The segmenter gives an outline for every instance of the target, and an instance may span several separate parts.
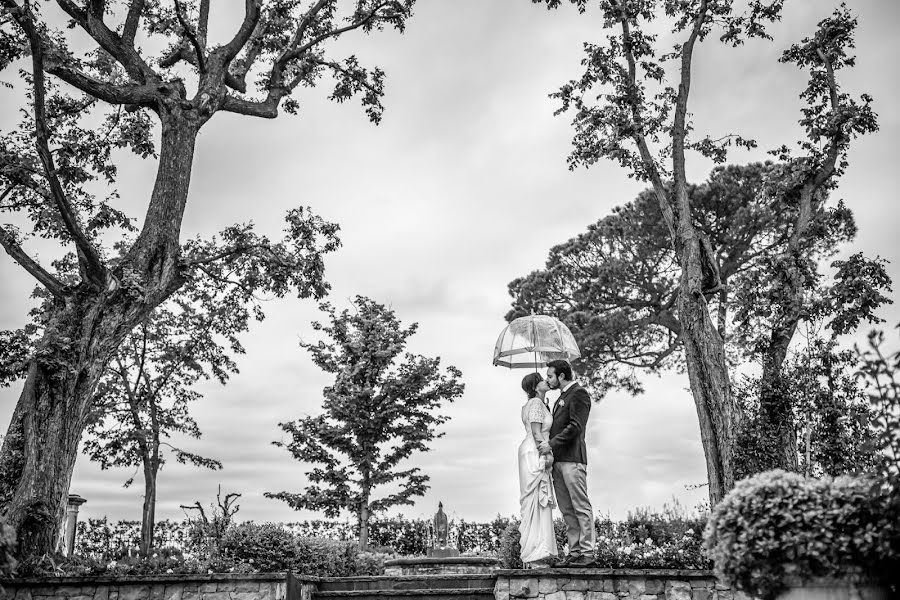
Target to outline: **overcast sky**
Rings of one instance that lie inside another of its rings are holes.
[[[517,447],[524,435],[518,411],[524,399],[518,384],[525,373],[491,366],[491,354],[509,306],[507,282],[542,266],[549,250],[634,197],[641,188],[613,163],[571,172],[565,164],[571,138],[570,116],[554,117],[549,93],[580,73],[581,43],[603,37],[597,15],[578,15],[573,8],[552,12],[525,0],[420,0],[405,35],[388,32],[341,45],[368,65],[377,64],[387,72],[384,122],[372,127],[356,100],[339,106],[325,101],[326,89],[303,91],[301,114],[268,121],[219,113],[200,133],[183,235],[211,234],[235,222],[255,221],[259,231],[278,236],[284,211],[303,204],[341,226],[342,248],[326,260],[326,276],[334,288],[329,300],[341,309],[358,293],[391,306],[404,323],[420,323],[409,349],[461,368],[466,394],[444,410],[450,418],[432,451],[410,460],[431,477],[431,491],[401,513],[409,517],[432,516],[441,500],[450,517],[479,520],[518,513]],[[248,353],[238,359],[241,372],[225,387],[208,383],[193,411],[204,436],[185,447],[224,462],[217,472],[170,464],[160,472],[157,517],[181,519],[179,504],[213,501],[219,482],[224,492],[241,492],[239,518],[278,522],[312,517],[262,496],[265,491],[300,491],[305,483],[304,466],[270,443],[282,436],[277,423],[320,412],[322,388],[331,382],[298,346],[298,340],[316,339],[309,322],[321,318],[314,302],[285,299],[266,303],[267,318],[242,338]],[[705,470],[696,415],[685,374],[646,379],[647,394],[637,397],[615,392],[593,407],[588,427],[589,489],[595,510],[618,518],[637,506],[659,507],[674,497],[690,508],[705,498]],[[698,131],[715,136],[737,132],[760,141],[760,151],[732,153],[731,162],[762,160],[766,149],[796,141],[803,73],[776,62],[782,48],[810,33],[838,2],[788,1],[784,21],[772,29],[775,42],[755,42],[733,51],[710,40],[697,48],[690,106]],[[893,280],[899,280],[896,193],[898,122],[896,68],[900,6],[895,0],[852,0],[847,3],[859,16],[858,67],[841,76],[846,91],[872,93],[882,131],[853,143],[849,168],[836,193],[855,211],[860,233],[847,250],[886,257]],[[121,487],[133,470],[102,471],[82,456],[77,463],[70,491],[86,497],[82,516],[140,519],[141,475],[131,489]],[[33,281],[8,258],[0,255],[0,329],[18,328],[25,322]],[[155,172],[155,161],[123,158],[119,172],[122,207],[141,220]],[[0,390],[0,422],[5,429],[22,385]],[[0,87],[0,125],[7,128],[16,115],[7,108],[14,93]],[[690,180],[702,182],[712,165],[692,155],[688,169]],[[892,327],[900,318],[897,306],[882,311]],[[34,245],[46,259],[52,250]]]

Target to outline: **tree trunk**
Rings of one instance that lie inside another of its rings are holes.
[[[154,547],[155,511],[157,483],[157,470],[152,466],[144,465],[145,490],[142,514],[141,543],[140,550],[142,556],[148,557]]]
[[[112,270],[118,285],[104,291],[82,284],[61,301],[47,310],[43,336],[28,368],[26,380],[0,453],[0,513],[16,531],[19,556],[37,556],[54,552],[67,501],[69,487],[79,444],[96,387],[107,364],[127,334],[185,281],[178,263],[178,234],[188,191],[194,147],[200,124],[195,115],[163,111],[161,150],[157,177],[141,236],[124,260]]]
[[[368,505],[368,500],[366,497],[360,504],[360,511],[358,517],[359,544],[359,548],[362,552],[368,549],[368,523],[370,515]]]
[[[735,484],[733,455],[736,427],[740,414],[732,396],[724,349],[724,342],[710,316],[706,300],[701,292],[703,280],[702,263],[699,240],[690,237],[684,245],[681,258],[682,270],[678,307],[690,385],[698,416],[708,475],[710,504],[714,507]]]
[[[15,529],[18,537],[17,548],[20,555],[42,555],[55,551],[61,522],[64,518],[70,482],[79,443],[94,391],[116,344],[122,340],[116,326],[122,322],[122,315],[109,316],[101,299],[93,298],[84,310],[63,309],[50,320],[40,346],[44,351],[30,362],[25,384],[12,418],[0,457],[4,478],[1,483],[3,504],[0,508],[7,523]]]

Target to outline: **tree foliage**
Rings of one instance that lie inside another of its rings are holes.
[[[24,225],[0,225],[0,247],[39,283],[46,301],[35,329],[3,333],[0,381],[27,376],[0,455],[2,512],[18,534],[22,552],[42,554],[54,547],[77,447],[92,407],[92,397],[106,367],[129,332],[188,280],[224,264],[235,271],[228,284],[238,293],[269,293],[321,298],[329,287],[323,277],[322,254],[337,248],[336,227],[300,208],[288,213],[285,241],[275,243],[246,224],[230,227],[215,239],[189,246],[181,243],[181,225],[188,198],[197,134],[219,112],[267,118],[300,111],[297,89],[333,84],[328,98],[340,103],[358,97],[372,122],[381,120],[384,72],[353,57],[335,55],[335,43],[343,36],[405,28],[414,0],[246,0],[234,29],[218,37],[209,27],[211,13],[230,9],[209,0],[84,0],[33,1],[0,0],[0,68],[23,99],[20,122],[0,135],[0,210]],[[157,176],[138,229],[118,205],[115,189],[117,150],[157,159]],[[74,270],[59,270],[38,260],[30,242],[41,237],[74,254]],[[133,230],[137,235],[115,251],[106,244]]]
[[[883,469],[883,458],[877,446],[876,415],[855,372],[859,363],[855,352],[839,348],[835,339],[812,333],[806,344],[793,352],[785,363],[782,380],[784,387],[780,392],[789,398],[798,439],[798,464],[800,472],[813,477],[848,475],[877,474]],[[772,463],[772,457],[782,452],[761,414],[760,405],[762,383],[760,375],[742,377],[736,383],[736,396],[746,415],[738,439],[738,476],[742,478],[766,471]]]
[[[680,323],[676,304],[679,282],[676,254],[667,240],[652,190],[646,190],[630,203],[620,207],[588,227],[586,232],[552,248],[544,268],[508,284],[513,306],[506,316],[508,320],[534,312],[554,315],[568,323],[579,342],[582,353],[579,367],[601,394],[616,387],[634,393],[642,392],[641,371],[656,373],[669,367],[684,370]],[[796,214],[796,204],[768,190],[785,165],[770,163],[756,163],[744,166],[731,165],[716,167],[704,184],[689,186],[695,227],[709,239],[722,283],[728,286],[728,294],[716,294],[709,303],[733,362],[757,359],[763,351],[777,303],[763,301],[775,295],[780,283],[769,277],[772,254],[777,255],[788,242]],[[861,319],[874,319],[874,310],[888,299],[880,292],[889,285],[882,262],[855,255],[848,260],[834,262],[838,267],[833,285],[824,283],[818,269],[823,260],[833,257],[842,243],[852,239],[857,230],[850,210],[841,201],[831,206],[824,203],[814,216],[815,236],[806,259],[810,273],[805,291],[815,300],[808,309],[844,333]]]
[[[307,474],[310,485],[301,493],[266,493],[267,497],[283,500],[293,508],[321,511],[328,517],[337,517],[344,509],[358,517],[360,529],[360,547],[366,547],[368,517],[394,506],[411,505],[414,497],[424,495],[429,477],[418,468],[400,465],[415,453],[428,451],[430,442],[444,434],[436,429],[448,419],[441,411],[442,406],[463,394],[462,373],[452,365],[442,371],[439,359],[404,353],[408,338],[416,332],[417,323],[404,329],[392,310],[365,297],[356,296],[352,310],[346,309],[339,313],[328,303],[321,307],[328,316],[330,324],[315,323],[313,328],[324,333],[328,340],[302,344],[322,370],[335,376],[334,384],[324,389],[323,414],[280,424],[290,439],[273,443],[286,449],[298,460],[315,466]],[[377,488],[388,488],[384,495],[374,499],[373,494]]]
[[[861,349],[857,346],[856,351],[860,360],[860,367],[857,375],[863,382],[875,416],[874,423],[877,434],[876,445],[886,458],[881,474],[896,494],[900,494],[900,382],[897,375],[900,370],[900,351],[886,352],[883,348],[885,338],[883,330],[872,330],[868,337],[868,348]]]

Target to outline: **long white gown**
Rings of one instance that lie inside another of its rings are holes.
[[[520,505],[521,523],[519,528],[522,561],[527,564],[545,560],[552,556],[557,556],[557,549],[553,523],[552,509],[556,505],[550,471],[545,468],[545,458],[539,454],[531,429],[531,422],[542,423],[543,438],[547,439],[552,422],[552,415],[541,399],[536,397],[531,399],[522,407],[521,416],[526,433],[518,451],[518,467],[520,487]]]

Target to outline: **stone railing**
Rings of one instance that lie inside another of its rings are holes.
[[[616,569],[536,569],[532,570],[496,570],[495,600],[753,600],[742,592],[735,592],[717,583],[712,571],[696,570],[638,570]]]
[[[257,573],[253,574],[166,575],[130,576],[68,577],[0,580],[0,597],[4,600],[310,600],[311,592],[315,589],[317,578],[299,578],[290,573]]]

